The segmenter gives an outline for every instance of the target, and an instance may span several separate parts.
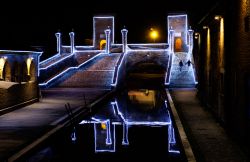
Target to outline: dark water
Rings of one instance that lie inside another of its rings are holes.
[[[132,90],[124,91],[100,107],[95,108],[94,113],[82,119],[81,123],[74,126],[69,127],[59,134],[50,139],[35,152],[24,160],[32,162],[45,161],[57,162],[58,161],[72,162],[91,161],[131,161],[137,159],[141,161],[149,161],[150,158],[154,161],[172,161],[183,162],[187,161],[184,156],[182,148],[179,141],[178,134],[174,126],[171,114],[166,97],[165,91],[142,89],[137,90]]]

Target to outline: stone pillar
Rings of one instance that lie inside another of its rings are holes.
[[[55,34],[57,41],[57,53],[61,54],[62,43],[61,42],[61,34],[62,33],[59,32],[55,33]]]
[[[188,41],[189,45],[188,43],[189,46],[188,53],[192,53],[193,47],[193,34],[194,32],[191,28],[191,26],[188,31]]]
[[[121,30],[122,36],[122,43],[123,47],[122,48],[122,52],[124,53],[128,52],[126,51],[127,47],[127,36],[128,30],[124,28],[124,29]]]
[[[69,33],[70,39],[70,49],[71,53],[74,53],[75,49],[74,36],[74,32],[73,31]]]
[[[173,31],[172,26],[169,31],[169,40],[170,52],[173,53],[174,51],[174,29]]]
[[[111,30],[109,28],[105,30],[106,40],[106,47],[105,51],[106,53],[110,53],[110,44],[111,44],[110,40],[110,36]]]

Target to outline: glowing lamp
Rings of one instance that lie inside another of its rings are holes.
[[[216,20],[220,20],[222,17],[218,15],[217,15],[213,18]]]
[[[155,39],[157,39],[159,35],[158,33],[159,32],[151,28],[150,36],[154,41],[155,43]]]
[[[156,31],[152,31],[150,35],[152,37],[150,38],[156,39],[158,36],[158,32]]]

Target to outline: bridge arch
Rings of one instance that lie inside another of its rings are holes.
[[[155,61],[145,61],[141,62],[138,62],[132,66],[128,67],[126,70],[126,82],[128,86],[128,87],[135,88],[133,87],[140,88],[154,88],[159,87],[164,85],[166,70],[165,66],[162,65]]]
[[[133,85],[133,83],[144,83],[140,85],[139,84],[139,88],[144,88],[143,86],[145,86],[145,88],[149,87],[155,87],[155,85],[159,86],[164,85],[166,74],[167,68],[168,70],[169,53],[168,51],[163,49],[164,50],[142,50],[130,51],[125,55],[124,62],[121,69],[121,73],[119,76],[118,80],[123,80],[125,84],[125,85],[130,86],[137,88],[138,88],[137,85]]]

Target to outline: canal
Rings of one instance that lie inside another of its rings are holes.
[[[38,162],[42,161],[59,162],[57,161],[64,162],[93,161],[104,161],[108,160],[115,161],[131,161],[136,159],[143,160],[154,159],[154,161],[170,161],[183,162],[187,161],[185,157],[178,133],[175,127],[167,99],[165,89],[128,89],[122,91],[100,106],[95,107],[91,114],[82,118],[80,123],[73,124],[49,139],[29,155],[25,157],[25,160],[19,160],[21,161]]]

